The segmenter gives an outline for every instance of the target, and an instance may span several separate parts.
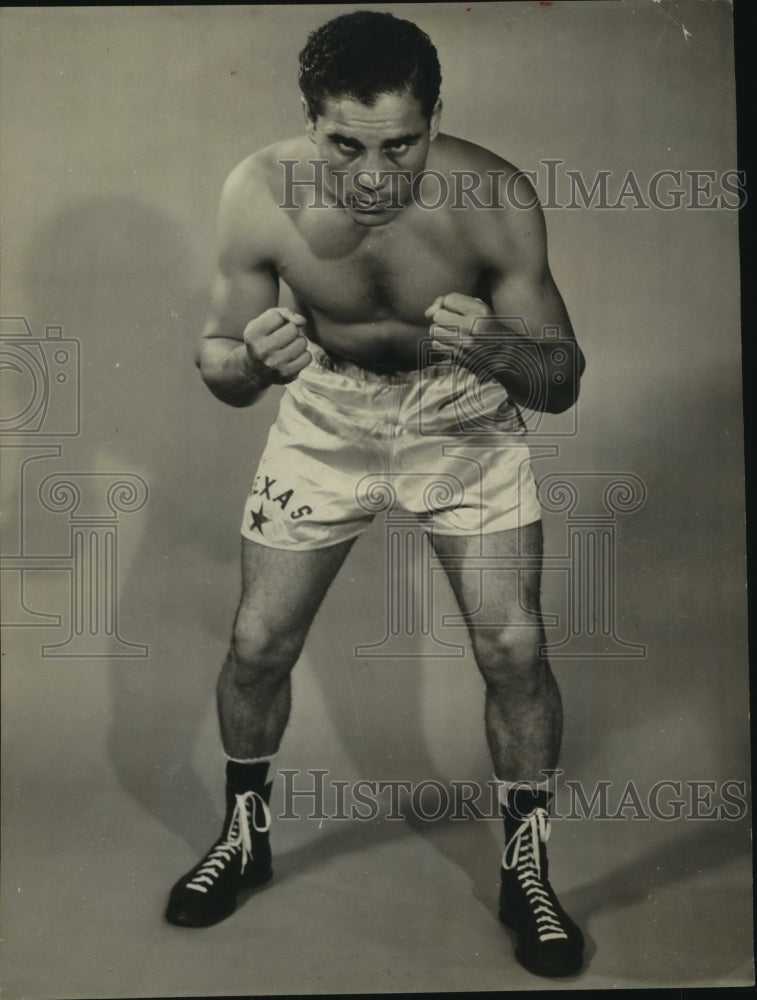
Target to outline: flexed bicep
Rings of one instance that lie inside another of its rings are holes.
[[[264,266],[248,269],[222,261],[213,285],[207,317],[200,342],[218,337],[242,342],[245,328],[249,322],[277,304],[279,295],[279,285],[277,275],[270,267]]]
[[[311,359],[307,351],[307,340],[302,331],[306,319],[278,305],[279,284],[271,243],[276,221],[271,218],[271,196],[254,163],[245,162],[231,174],[225,185],[219,210],[219,265],[211,296],[207,317],[196,353],[196,362],[204,381],[216,396],[231,405],[244,406],[252,403],[269,384],[290,381]]]

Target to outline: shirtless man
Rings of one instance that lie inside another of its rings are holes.
[[[268,766],[279,748],[290,710],[290,676],[318,607],[356,537],[373,517],[359,486],[370,472],[391,481],[402,507],[433,518],[432,539],[469,627],[472,649],[486,685],[485,723],[505,826],[500,899],[500,919],[518,933],[517,958],[537,975],[564,975],[581,969],[583,935],[562,909],[547,878],[548,787],[543,775],[556,767],[561,735],[561,701],[553,675],[538,647],[545,641],[540,617],[541,521],[518,405],[561,413],[576,402],[583,363],[563,302],[548,269],[543,218],[530,183],[509,164],[483,148],[439,132],[441,79],[435,47],[416,26],[387,14],[359,11],[333,19],[311,35],[299,61],[306,135],[265,148],[242,162],[227,179],[220,205],[220,271],[196,358],[204,381],[217,398],[235,407],[251,406],[271,384],[287,385],[243,514],[243,591],[217,691],[221,734],[226,755],[227,811],[221,836],[202,860],[173,887],[165,918],[184,926],[209,926],[233,912],[238,890],[264,884],[271,876]],[[459,204],[459,172],[508,186],[510,203],[491,211],[477,206],[490,195]],[[518,557],[518,569],[465,573],[465,557],[482,555]],[[460,487],[429,512],[427,484],[443,476]],[[280,278],[292,291],[296,310],[278,305]]]

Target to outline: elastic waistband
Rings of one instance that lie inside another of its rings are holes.
[[[422,371],[423,377],[434,377],[451,374],[453,367],[451,360],[426,366],[421,369],[379,371],[362,367],[346,360],[335,358],[328,354],[319,346],[311,343],[308,348],[312,354],[314,363],[324,370],[348,377],[354,380],[369,383],[404,385],[417,381]]]

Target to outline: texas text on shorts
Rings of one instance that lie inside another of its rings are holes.
[[[520,408],[559,414],[575,404],[584,364],[565,307],[548,269],[543,214],[528,180],[506,161],[484,148],[440,132],[440,70],[435,46],[416,25],[388,14],[358,11],[335,18],[312,33],[299,57],[305,134],[262,149],[235,167],[224,186],[219,213],[220,265],[196,360],[205,383],[220,400],[237,408],[252,405],[271,384],[286,386],[243,513],[243,589],[217,691],[221,736],[226,757],[226,815],[221,835],[209,851],[172,889],[165,918],[181,926],[208,927],[233,913],[239,890],[263,885],[272,878],[268,767],[281,742],[290,711],[290,676],[314,616],[354,540],[375,516],[358,489],[368,475],[392,477],[398,505],[433,521],[432,542],[447,571],[469,631],[472,651],[485,683],[485,725],[504,825],[499,914],[517,936],[516,958],[539,975],[567,975],[581,970],[584,937],[561,906],[549,882],[546,851],[550,786],[544,779],[557,765],[562,724],[561,697],[540,645],[545,642],[540,610],[541,520]],[[497,177],[511,192],[513,205],[494,211],[455,202],[454,182],[461,177]],[[519,572],[488,571],[482,596],[477,573],[464,573],[465,558],[482,553],[518,557]],[[427,484],[435,479],[454,484],[429,511]],[[292,292],[294,308],[280,306],[280,279]],[[439,202],[444,180],[451,195]]]

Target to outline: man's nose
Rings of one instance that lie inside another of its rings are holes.
[[[370,188],[378,193],[382,192],[389,187],[390,181],[390,163],[384,156],[376,156],[368,159],[364,162],[359,173],[360,180],[363,185]]]

